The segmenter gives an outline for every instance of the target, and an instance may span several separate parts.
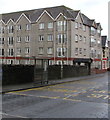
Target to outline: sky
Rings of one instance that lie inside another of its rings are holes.
[[[96,19],[94,20],[98,23],[100,22],[103,29],[102,31],[102,35],[107,35],[108,37],[108,3],[110,0],[0,0],[0,14],[5,13],[13,12],[18,11],[28,10],[41,8],[57,6],[62,5],[64,5],[73,9],[74,10],[82,10],[80,11],[91,19]]]

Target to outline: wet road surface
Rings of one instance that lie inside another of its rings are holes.
[[[3,100],[2,107],[2,114],[3,118],[108,118],[108,107],[109,105],[108,100],[110,100],[110,98],[108,88],[108,82],[109,76],[107,72],[103,77],[97,77],[92,79],[88,79],[84,80],[71,82],[60,84],[43,87],[39,88],[35,88],[26,90],[16,91],[3,94],[2,99]]]

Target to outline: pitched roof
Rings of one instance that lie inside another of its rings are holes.
[[[8,19],[12,19],[15,23],[21,15],[23,12],[29,20],[33,23],[33,22],[37,22],[36,21],[44,11],[45,9],[51,16],[51,17],[55,19],[61,12],[66,18],[67,18],[71,20],[75,20],[75,19],[77,16],[80,10],[72,10],[72,9],[62,5],[62,6],[51,7],[38,9],[23,11],[16,12],[10,13],[8,13],[2,14],[2,20],[6,23],[10,20]],[[92,26],[92,25],[94,21],[95,20],[90,20],[88,17],[81,13],[82,17],[84,21],[83,21],[85,25]]]

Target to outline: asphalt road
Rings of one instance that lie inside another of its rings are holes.
[[[108,109],[110,97],[108,94],[110,93],[108,90],[108,82],[109,76],[107,72],[103,77],[97,77],[92,79],[88,79],[84,80],[71,82],[60,84],[54,85],[38,88],[36,88],[14,92],[10,92],[5,94],[3,94],[2,99],[3,100],[2,105],[2,114],[3,118],[108,118]]]

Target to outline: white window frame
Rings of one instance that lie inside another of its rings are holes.
[[[78,22],[75,22],[75,28],[78,29]]]
[[[5,54],[5,49],[1,48],[0,49],[0,56],[4,56]]]
[[[53,54],[53,48],[52,47],[48,47],[47,50],[47,54]]]
[[[57,56],[60,57],[65,57],[65,54],[67,50],[65,47],[61,48],[59,48],[61,47],[57,48]],[[59,54],[60,52],[60,56]]]
[[[8,37],[8,45],[13,45],[14,43],[14,37]]]
[[[78,55],[78,48],[75,48],[75,55]]]
[[[0,45],[6,44],[5,43],[5,38],[4,37],[0,37]]]
[[[30,30],[31,28],[30,24],[26,24],[26,30]]]
[[[44,23],[43,22],[39,24],[39,29],[42,30],[44,29]]]
[[[39,41],[44,41],[44,35],[39,35]]]
[[[14,48],[9,48],[8,51],[8,56],[14,56]]]
[[[79,35],[75,34],[75,42],[78,42],[78,36]]]
[[[53,41],[53,34],[48,34],[47,37],[47,41]]]
[[[67,35],[65,34],[58,34],[57,37],[58,44],[63,44],[67,42]]]
[[[53,22],[49,22],[48,25],[48,29],[52,29],[53,27]]]
[[[83,31],[86,31],[86,25],[83,24]]]
[[[25,42],[30,42],[30,36],[28,35],[26,36],[25,37]]]
[[[60,31],[66,31],[66,20],[62,21],[57,21],[57,30]]]
[[[19,36],[17,36],[17,42],[20,43],[21,41],[21,37]]]
[[[85,44],[86,42],[86,37],[84,35],[84,39],[83,40]]]
[[[86,56],[87,49],[84,48],[84,56]]]
[[[30,48],[29,47],[25,47],[25,54],[29,54],[30,52]]]
[[[43,47],[39,47],[39,54],[43,54]]]
[[[21,27],[21,25],[17,25],[17,29],[19,32],[22,28]]]
[[[79,40],[82,41],[82,37],[83,39],[82,35],[79,35]]]
[[[82,54],[82,48],[79,48],[79,54]]]
[[[16,52],[18,53],[16,54],[21,54],[21,48],[17,48]]]

